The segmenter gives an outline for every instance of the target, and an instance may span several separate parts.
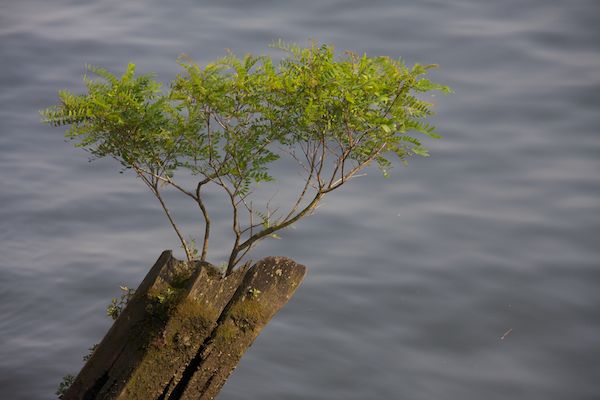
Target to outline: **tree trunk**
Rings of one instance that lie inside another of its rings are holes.
[[[173,259],[171,251],[164,251],[159,258],[64,396],[64,400],[143,400],[214,399],[244,353],[275,313],[288,301],[304,278],[306,268],[289,259],[281,257],[268,257],[251,266],[245,265],[225,277],[216,268],[205,262],[188,263]]]

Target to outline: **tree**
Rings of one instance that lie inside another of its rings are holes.
[[[314,44],[304,49],[280,42],[275,46],[285,52],[285,57],[277,64],[268,57],[247,55],[241,59],[232,54],[203,67],[183,57],[178,60],[183,72],[174,79],[166,92],[151,75],[135,75],[135,64],[130,64],[120,79],[102,68],[88,67],[99,79],[84,78],[88,93],[77,95],[64,91],[59,92],[60,103],[41,112],[46,122],[54,126],[69,126],[66,136],[96,157],[113,157],[126,169],[132,169],[158,200],[180,241],[188,259],[206,261],[211,229],[211,217],[204,201],[203,190],[207,185],[215,185],[223,191],[231,206],[234,240],[227,267],[227,275],[259,241],[274,234],[313,212],[323,197],[347,182],[373,162],[386,174],[396,156],[404,163],[412,155],[428,156],[415,132],[439,139],[427,119],[432,113],[433,104],[417,96],[433,90],[449,93],[450,89],[424,78],[428,70],[437,66],[416,64],[409,69],[402,61],[386,57],[369,57],[349,52],[337,57],[332,46]],[[283,213],[265,206],[257,210],[250,198],[258,183],[274,180],[268,168],[282,156],[293,158],[305,176],[294,203]],[[197,203],[204,221],[202,246],[199,256],[178,227],[161,193],[164,186],[171,186]],[[194,187],[184,187],[175,176],[185,172],[193,175],[197,182]]]

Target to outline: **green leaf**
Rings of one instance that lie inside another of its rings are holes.
[[[418,146],[412,148],[413,153],[414,153],[417,155],[424,157],[428,157],[430,156],[428,152],[425,148]]]

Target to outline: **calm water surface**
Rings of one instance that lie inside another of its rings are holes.
[[[470,399],[600,399],[600,113],[600,4],[597,0],[317,1],[150,1],[5,0],[0,7],[0,399],[51,399],[61,376],[78,371],[88,347],[99,341],[110,324],[103,311],[120,284],[137,285],[162,249],[179,247],[155,201],[132,176],[116,174],[117,166],[108,160],[89,164],[85,154],[63,141],[62,132],[39,124],[38,110],[55,102],[58,88],[80,91],[84,64],[102,65],[119,74],[130,60],[167,82],[177,72],[176,57],[185,52],[202,64],[221,56],[228,47],[239,54],[268,52],[267,44],[278,38],[303,44],[311,38],[372,55],[402,56],[407,62],[440,63],[434,78],[455,88],[455,95],[439,99],[437,121],[446,139],[430,144],[432,156],[395,169],[391,178],[358,179],[326,200],[317,214],[284,233],[284,240],[265,241],[252,258],[284,254],[310,267],[310,274],[294,298],[263,332],[223,390],[221,399],[407,399],[411,400]],[[186,230],[198,229],[196,211],[177,197],[170,198]],[[223,224],[212,247],[213,261],[221,261],[229,248]],[[291,194],[294,172],[283,169],[281,194]],[[213,197],[217,218],[227,216],[220,199]]]

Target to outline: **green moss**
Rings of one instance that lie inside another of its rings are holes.
[[[154,344],[147,351],[142,362],[138,366],[128,382],[123,392],[123,398],[130,400],[146,400],[150,396],[154,394],[159,395],[160,385],[157,385],[157,382],[163,379],[161,371],[172,366],[173,360],[173,354],[167,354],[163,351],[161,351],[161,347]]]
[[[254,325],[260,321],[264,320],[267,316],[265,312],[265,307],[261,305],[261,299],[253,296],[249,296],[244,298],[240,301],[235,304],[230,311],[231,318],[238,320],[244,320]]]
[[[191,279],[195,275],[194,273],[198,267],[194,264],[192,264],[185,262],[179,262],[176,264],[174,264],[169,281],[169,284],[174,288],[179,289],[186,288]]]
[[[165,329],[165,336],[167,341],[171,343],[178,344],[182,344],[187,347],[186,342],[200,336],[206,336],[212,328],[212,326],[217,317],[217,311],[212,307],[208,305],[202,305],[191,300],[187,299],[178,304],[175,308]]]
[[[239,327],[236,324],[233,320],[228,320],[220,325],[217,334],[217,339],[220,339],[228,343],[234,341],[238,335],[240,331]]]
[[[170,302],[159,304],[155,297],[150,296],[152,303],[153,313],[149,313],[145,325],[152,333],[144,332],[150,338],[141,361],[136,368],[123,392],[125,399],[137,400],[147,399],[149,395],[159,395],[175,371],[194,357],[199,346],[210,333],[219,312],[209,305],[201,304],[189,298],[176,297]]]

